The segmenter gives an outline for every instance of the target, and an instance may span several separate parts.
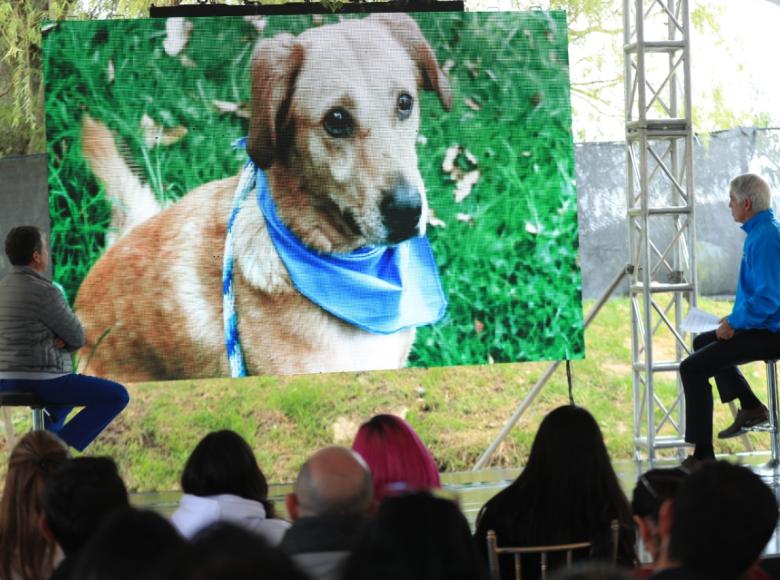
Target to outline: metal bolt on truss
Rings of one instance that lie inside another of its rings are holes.
[[[693,156],[690,69],[690,29],[688,0],[624,0],[624,44],[627,174],[627,209],[630,262],[633,266],[630,282],[632,333],[632,366],[634,409],[634,437],[637,459],[645,451],[649,460],[654,460],[657,449],[678,448],[684,445],[684,402],[678,371],[680,362],[689,352],[686,337],[680,327],[685,312],[684,303],[696,304]]]

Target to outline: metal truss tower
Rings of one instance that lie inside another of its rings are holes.
[[[680,326],[686,309],[684,304],[695,305],[697,284],[695,253],[693,150],[691,105],[689,0],[623,0],[627,175],[627,204],[632,335],[632,364],[634,411],[634,436],[637,459],[644,453],[652,462],[657,450],[684,446],[684,400],[678,372],[680,362],[690,350]]]

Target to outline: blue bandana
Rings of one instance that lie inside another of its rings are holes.
[[[435,323],[444,316],[447,306],[430,246],[425,237],[412,238],[395,246],[366,247],[347,254],[323,254],[309,249],[278,219],[265,174],[250,160],[245,163],[237,185],[227,226],[222,273],[223,319],[225,342],[231,377],[242,377],[247,375],[240,339],[233,281],[234,259],[234,225],[243,203],[256,183],[258,203],[265,217],[270,237],[294,284],[300,293],[331,314],[368,332],[388,334],[407,328]],[[235,145],[244,147],[244,140],[239,140]]]
[[[297,290],[304,296],[327,312],[346,322],[371,333],[390,334],[409,328],[435,323],[445,315],[447,305],[430,245],[426,237],[416,237],[392,246],[368,246],[345,254],[319,253],[305,246],[279,219],[264,172],[256,169],[257,201],[265,218],[270,237]]]

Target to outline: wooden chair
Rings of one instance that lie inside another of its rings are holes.
[[[571,567],[573,560],[573,551],[583,549],[592,549],[592,543],[588,541],[557,545],[526,547],[499,547],[495,531],[489,530],[486,537],[487,545],[490,580],[501,580],[499,561],[499,555],[512,555],[514,559],[515,580],[523,580],[522,563],[522,555],[538,554],[540,558],[540,565],[541,579],[546,580],[548,569],[548,558],[550,554],[566,553],[566,568]],[[616,563],[618,551],[619,521],[613,520],[610,525],[611,533],[611,560]]]

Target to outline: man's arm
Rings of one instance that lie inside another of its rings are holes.
[[[725,319],[733,329],[750,328],[761,328],[768,318],[776,314],[780,309],[780,236],[768,236],[760,240],[752,256],[752,271],[754,287],[753,294],[738,307]]]
[[[56,288],[52,287],[42,300],[40,318],[41,322],[55,333],[55,346],[72,352],[79,349],[85,342],[85,336],[83,328],[80,322],[68,305],[64,297]],[[56,341],[58,337],[64,345],[60,347]]]

